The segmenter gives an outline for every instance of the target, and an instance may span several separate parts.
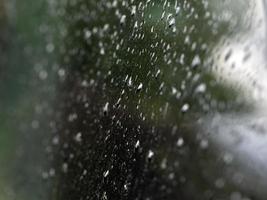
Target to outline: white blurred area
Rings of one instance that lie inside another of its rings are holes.
[[[237,113],[233,112],[225,114],[215,114],[205,119],[204,131],[208,136],[211,142],[222,156],[228,155],[230,159],[230,164],[234,169],[228,171],[228,178],[243,189],[251,192],[260,198],[267,197],[267,98],[267,43],[266,10],[264,0],[250,0],[248,10],[241,11],[243,15],[249,14],[249,25],[235,34],[224,38],[215,48],[213,54],[214,66],[212,70],[218,81],[225,85],[229,86],[240,92],[240,98],[252,106],[252,111],[242,113]],[[231,1],[234,7],[239,4],[240,0],[235,1]],[[238,173],[239,181],[235,181],[234,178]]]
[[[231,86],[240,91],[244,96],[245,100],[252,104],[258,112],[263,112],[263,107],[267,110],[267,53],[266,49],[267,43],[266,18],[266,12],[263,0],[255,0],[250,2],[249,10],[243,10],[243,15],[250,15],[248,16],[243,16],[244,21],[249,19],[243,28],[240,28],[240,31],[228,37],[227,36],[218,44],[213,53],[214,65],[213,72],[218,79],[220,81],[224,84]],[[238,4],[240,0],[231,2],[234,4]]]

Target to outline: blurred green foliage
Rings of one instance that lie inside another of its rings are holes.
[[[4,1],[0,2],[5,10],[5,23],[1,23],[1,32],[6,31],[6,38],[0,38],[4,40],[6,46],[4,50],[4,55],[7,61],[4,63],[0,61],[0,128],[0,199],[6,200],[13,199],[46,199],[46,187],[41,178],[40,164],[45,166],[44,150],[42,146],[44,134],[49,137],[46,127],[41,131],[32,129],[33,120],[43,120],[40,126],[45,123],[45,115],[36,119],[36,109],[39,103],[48,103],[54,95],[47,96],[46,89],[53,86],[53,76],[49,76],[47,82],[40,82],[36,68],[41,65],[49,74],[52,64],[56,58],[56,54],[48,54],[46,47],[48,41],[52,40],[51,32],[55,31],[52,26],[56,19],[51,15],[48,2],[43,0],[39,1],[30,0],[26,1]],[[41,30],[42,26],[48,29],[44,34]]]

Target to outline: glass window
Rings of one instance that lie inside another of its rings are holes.
[[[0,120],[0,199],[7,199],[104,200],[179,200],[265,200],[267,193],[265,189],[267,185],[267,138],[266,115],[267,111],[266,26],[266,0],[57,0],[28,0],[23,2],[12,0],[0,0]]]

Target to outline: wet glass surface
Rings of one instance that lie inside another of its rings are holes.
[[[265,1],[257,0],[112,0],[70,0],[8,1],[0,0],[0,110],[0,199],[52,199],[59,200],[88,199],[115,200],[119,199],[140,200],[168,199],[197,200],[265,200],[267,195],[267,162],[266,91],[267,87],[266,48],[266,18]]]

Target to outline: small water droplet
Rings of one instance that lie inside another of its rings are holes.
[[[108,200],[108,198],[106,192],[104,192],[102,198],[102,200]]]
[[[46,46],[46,50],[48,53],[52,53],[53,52],[55,48],[54,44],[50,43],[49,42]]]
[[[159,68],[156,73],[155,77],[158,78],[158,77],[161,72]]]
[[[39,73],[39,77],[42,81],[43,80],[47,79],[48,75],[48,74],[45,70],[41,70]]]
[[[181,9],[178,5],[175,9],[175,14],[178,15]]]
[[[229,153],[225,153],[223,157],[223,159],[226,164],[230,164],[233,160],[233,155]]]
[[[172,87],[172,93],[173,95],[177,94],[178,90],[174,87]]]
[[[199,56],[200,55],[195,55],[195,57],[193,58],[191,66],[195,68],[196,67],[200,65],[201,64],[201,60]]]
[[[176,144],[178,147],[182,147],[184,145],[184,141],[183,138],[179,138],[176,143]]]
[[[138,139],[135,145],[135,148],[139,148],[140,146],[140,141]]]
[[[62,169],[63,173],[67,173],[68,169],[68,164],[67,163],[63,163],[62,165]]]
[[[154,152],[151,150],[149,150],[148,154],[147,158],[148,156],[148,159],[150,159],[154,156]]]
[[[204,93],[205,92],[207,87],[206,88],[206,84],[203,83],[197,86],[199,87],[196,88],[196,92],[199,93]]]
[[[103,175],[105,178],[109,175],[109,170],[108,170],[104,172]]]
[[[216,187],[221,189],[222,188],[224,187],[225,183],[225,181],[224,180],[220,178],[221,179],[217,179],[215,182],[215,185]]]
[[[87,40],[88,39],[90,38],[92,34],[91,31],[87,30],[85,30],[84,32],[84,36]]]
[[[176,23],[175,18],[170,18],[168,25],[170,27],[172,27],[175,23],[175,21]]]
[[[109,102],[107,102],[103,108],[103,111],[104,115],[107,115],[109,107]]]
[[[81,142],[82,140],[82,136],[81,132],[78,132],[75,137],[74,140],[77,142]]]
[[[162,169],[166,169],[167,167],[167,160],[168,159],[164,158],[161,163],[161,167]]]
[[[120,24],[123,25],[126,23],[126,15],[122,15],[120,20]]]
[[[53,137],[52,142],[53,145],[58,145],[59,143],[59,138],[60,137],[57,136]]]
[[[103,47],[100,49],[100,54],[103,55],[105,55],[105,51]]]
[[[128,84],[129,87],[133,86],[132,85],[132,77],[129,77]]]
[[[182,112],[184,113],[188,111],[190,107],[189,104],[187,104],[187,103],[183,105],[181,109]]]
[[[137,88],[137,90],[138,92],[142,90],[143,86],[143,85],[144,84],[140,83]]]
[[[134,6],[136,5],[132,6],[131,13],[131,14],[133,17],[136,13],[136,6]]]
[[[204,139],[202,141],[201,139],[200,146],[202,149],[207,149],[209,145],[208,140]]]

